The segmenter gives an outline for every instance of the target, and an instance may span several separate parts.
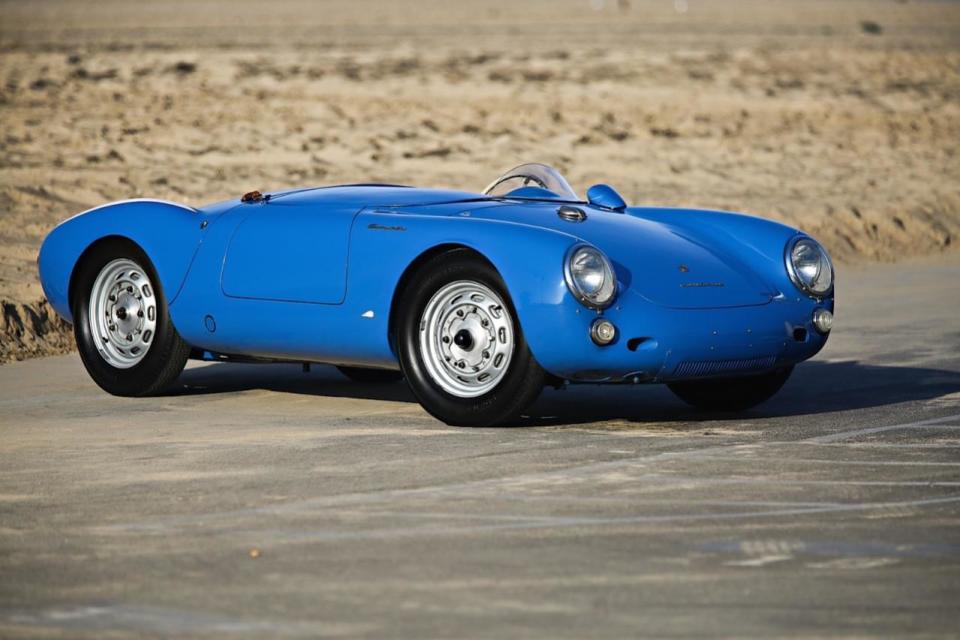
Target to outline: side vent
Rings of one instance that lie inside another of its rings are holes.
[[[581,222],[587,219],[587,215],[583,210],[577,207],[566,205],[562,205],[557,209],[557,213],[560,218],[572,222]]]

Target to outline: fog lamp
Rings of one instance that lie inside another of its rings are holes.
[[[833,314],[827,309],[818,308],[814,311],[812,319],[813,325],[820,334],[826,335],[832,330]]]
[[[613,342],[616,337],[617,330],[613,323],[603,318],[598,318],[591,323],[590,334],[592,341],[599,346],[606,346]]]

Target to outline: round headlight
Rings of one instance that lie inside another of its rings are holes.
[[[808,237],[798,236],[788,244],[785,257],[786,267],[790,278],[797,287],[809,295],[816,297],[824,297],[832,293],[834,282],[834,270],[829,256],[820,244]]]
[[[567,254],[564,267],[565,280],[570,291],[580,302],[586,306],[597,309],[605,308],[612,302],[616,294],[617,286],[612,265],[604,254],[594,247],[587,245],[575,245]]]

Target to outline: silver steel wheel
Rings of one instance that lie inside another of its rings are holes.
[[[155,334],[158,309],[154,287],[143,268],[130,259],[123,258],[114,260],[105,265],[95,280],[90,295],[88,312],[90,329],[100,355],[110,366],[121,369],[128,369],[139,363],[147,354]]]
[[[498,384],[509,367],[513,355],[515,343],[513,323],[508,310],[500,296],[485,285],[471,281],[457,281],[446,285],[436,292],[427,304],[421,317],[419,328],[419,342],[420,354],[428,374],[444,391],[461,398],[474,398],[489,392]]]

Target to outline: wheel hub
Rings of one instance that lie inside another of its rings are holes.
[[[461,329],[455,334],[453,341],[456,346],[465,351],[471,351],[475,343],[474,338],[468,329]]]
[[[423,359],[431,378],[447,392],[459,397],[476,397],[489,391],[498,384],[509,365],[514,347],[514,337],[512,320],[500,296],[484,285],[469,281],[459,281],[443,286],[426,305],[421,321],[420,347]]]
[[[107,363],[116,368],[129,368],[140,362],[147,353],[156,329],[157,307],[152,285],[144,270],[133,261],[125,258],[112,261],[105,265],[97,277],[91,290],[89,305],[90,327],[96,341],[99,353]]]

